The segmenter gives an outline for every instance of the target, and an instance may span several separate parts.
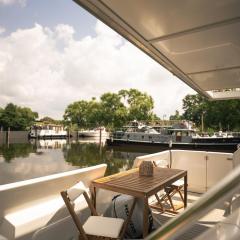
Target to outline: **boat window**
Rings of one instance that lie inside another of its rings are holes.
[[[179,132],[176,132],[176,136],[181,136],[181,132],[177,131]]]

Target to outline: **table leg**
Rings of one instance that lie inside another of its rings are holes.
[[[91,199],[94,207],[96,210],[96,188],[92,185],[90,185],[90,187]]]
[[[149,198],[145,197],[143,199],[144,208],[143,213],[143,238],[144,238],[148,235],[148,231],[149,225],[148,218],[149,210],[148,199]]]
[[[187,185],[188,187],[187,178],[187,173],[184,177],[184,208],[188,207],[187,206]]]

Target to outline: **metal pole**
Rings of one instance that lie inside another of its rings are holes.
[[[101,142],[102,136],[102,128],[100,126],[100,133],[99,138],[100,136],[99,142],[100,140],[100,146],[101,144],[102,140]]]
[[[7,142],[8,148],[9,146],[10,133],[10,127],[8,127],[7,136],[7,140],[6,138]]]

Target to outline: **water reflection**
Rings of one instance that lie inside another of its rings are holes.
[[[57,140],[33,140],[32,143],[34,143],[36,145],[38,149],[61,149],[67,144],[67,140],[65,139],[61,139]]]
[[[0,145],[0,184],[4,184],[38,177],[79,168],[96,165],[102,163],[106,163],[108,167],[106,173],[108,175],[131,168],[134,160],[136,156],[147,154],[146,153],[133,150],[127,150],[123,148],[119,149],[110,148],[105,145],[104,140],[99,143],[99,139],[85,139],[73,139],[70,141],[64,140],[33,140],[29,142],[4,145]]]
[[[124,154],[121,152],[115,152],[113,149],[107,148],[107,146],[95,143],[86,143],[79,142],[73,143],[69,146],[69,145],[64,146],[63,151],[64,157],[66,162],[70,163],[74,166],[85,167],[89,166],[93,166],[102,163],[106,163],[108,166],[106,174],[108,175],[114,173],[131,168],[135,158],[135,154]]]
[[[0,156],[2,156],[6,162],[10,163],[12,159],[22,157],[22,158],[26,158],[30,156],[28,155],[31,153],[36,153],[37,147],[33,145],[28,143],[15,143],[17,144],[13,144],[5,145],[7,144],[1,145],[0,146]]]

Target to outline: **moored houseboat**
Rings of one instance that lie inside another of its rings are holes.
[[[218,150],[216,149],[227,150],[236,150],[237,146],[240,142],[240,138],[236,137],[202,137],[197,134],[195,129],[192,128],[192,124],[186,121],[182,121],[170,127],[166,127],[158,128],[158,132],[155,128],[149,126],[141,125],[136,125],[136,124],[129,126],[124,130],[114,132],[111,137],[107,139],[107,144],[113,146],[125,145],[154,146],[168,148],[193,149],[201,149],[205,150],[209,149]]]
[[[41,139],[48,138],[52,139],[65,138],[67,137],[67,131],[65,130],[63,125],[57,124],[47,124],[41,123],[33,126],[31,128],[29,135],[30,138],[39,138]]]

